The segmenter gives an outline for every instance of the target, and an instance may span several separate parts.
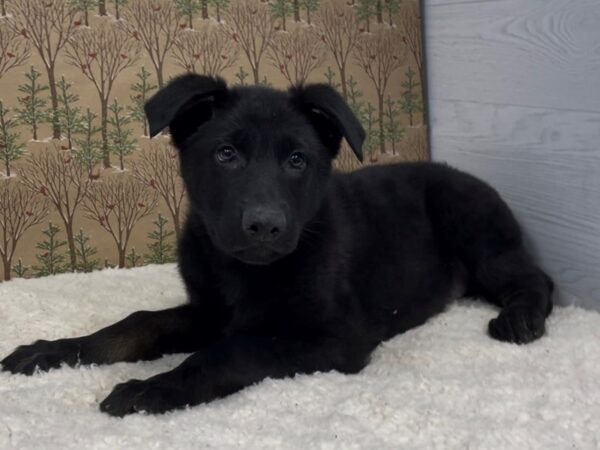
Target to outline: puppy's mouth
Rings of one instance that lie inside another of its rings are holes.
[[[254,246],[246,248],[232,251],[231,255],[243,263],[254,265],[268,265],[282,258],[290,253],[289,251],[283,251],[278,249],[274,249],[268,246]]]

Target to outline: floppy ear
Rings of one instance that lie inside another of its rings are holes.
[[[168,126],[175,144],[178,148],[200,125],[211,118],[213,105],[218,100],[224,98],[228,91],[225,81],[220,78],[191,74],[187,74],[174,79],[147,101],[144,107],[150,130],[150,136],[152,137]]]
[[[292,99],[292,103],[306,115],[316,129],[320,137],[330,149],[335,157],[339,151],[342,136],[346,139],[357,158],[362,162],[363,158],[362,146],[365,139],[365,132],[361,124],[342,97],[334,88],[327,84],[309,84],[311,85],[291,87],[289,91]]]

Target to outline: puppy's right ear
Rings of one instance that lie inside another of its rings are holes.
[[[148,100],[144,107],[149,124],[151,138],[168,126],[174,143],[179,149],[187,138],[201,125],[212,117],[212,112],[215,102],[223,100],[228,92],[226,82],[218,77],[212,77],[193,74],[187,74],[174,79]]]

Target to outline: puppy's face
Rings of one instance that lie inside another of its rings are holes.
[[[152,132],[169,125],[173,141],[180,151],[181,168],[193,211],[201,217],[213,243],[219,250],[248,264],[270,264],[295,250],[304,227],[317,212],[325,195],[332,161],[338,151],[342,136],[348,139],[359,157],[364,133],[358,122],[336,92],[326,85],[315,85],[283,92],[261,87],[227,88],[220,79],[189,75],[175,80],[152,99],[146,106]],[[171,101],[178,96],[185,99],[165,121],[158,120],[157,115],[165,114]],[[351,134],[346,131],[347,127],[355,127]]]

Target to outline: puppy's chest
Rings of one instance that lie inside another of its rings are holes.
[[[309,305],[304,300],[306,292],[299,290],[293,279],[286,279],[235,274],[224,277],[224,282],[221,286],[221,292],[232,309],[232,318],[227,328],[227,332],[231,333],[238,332],[277,334],[293,333],[298,329],[305,327],[312,321],[318,320]]]

